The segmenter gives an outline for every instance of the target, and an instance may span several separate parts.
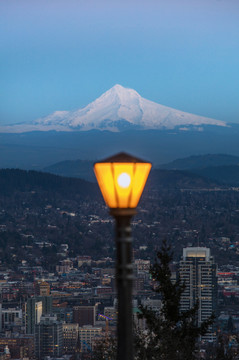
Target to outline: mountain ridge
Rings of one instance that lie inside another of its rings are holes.
[[[192,156],[175,160],[167,164],[158,167],[163,170],[180,171],[184,171],[198,175],[213,181],[218,181],[222,184],[230,186],[239,186],[239,156],[230,155],[226,154],[208,154],[202,155]]]
[[[101,201],[102,199],[99,188],[95,180],[94,182],[90,182],[84,179],[80,178],[64,176],[41,171],[14,169],[0,169],[0,195],[10,195],[14,192],[27,192],[33,194],[33,192],[38,190],[45,191],[50,191],[52,194],[57,193],[64,195],[72,194],[73,198],[75,193],[83,198],[97,198]],[[198,174],[192,173],[185,171],[153,169],[150,173],[147,183],[147,188],[159,189],[163,187],[166,189],[195,188],[202,188],[206,187],[213,188],[216,186],[220,186],[220,184],[214,180],[208,179]]]
[[[132,129],[139,129],[143,130],[152,129],[171,129],[182,126],[182,131],[186,131],[192,126],[199,130],[203,130],[202,126],[210,125],[224,127],[228,126],[226,122],[192,114],[156,103],[140,96],[134,89],[126,88],[118,84],[108,90],[95,100],[84,107],[73,111],[56,111],[46,116],[29,123],[0,127],[0,132],[8,132],[45,131],[53,130],[60,131],[88,131],[94,129],[111,131],[116,132]]]
[[[162,130],[134,130],[119,132],[114,132],[93,130],[85,132],[77,131],[66,132],[48,131],[40,132],[40,131],[21,133],[4,133],[0,134],[0,168],[5,168],[7,167],[39,170],[58,162],[66,160],[90,160],[88,159],[99,160],[105,158],[109,155],[124,151],[150,161],[156,165],[164,164],[179,158],[184,158],[196,154],[219,154],[226,150],[227,153],[239,156],[238,140],[239,134],[239,125],[234,125],[230,127],[206,127],[204,131],[179,131],[175,129],[170,131]]]
[[[188,157],[175,159],[175,160],[166,164],[159,165],[159,168],[163,169],[176,170],[188,170],[205,168],[212,167],[224,166],[235,165],[239,165],[239,156],[232,155],[226,154],[205,154],[203,155],[193,155]]]
[[[198,177],[203,177],[204,181],[208,181],[233,186],[238,186],[239,182],[239,157],[226,154],[207,154],[205,155],[196,155],[181,159],[178,159],[170,163],[163,166],[153,166],[153,173],[155,174],[159,171],[161,181],[165,182],[172,179],[170,173],[177,177],[180,176],[190,179]],[[67,160],[56,163],[42,169],[45,173],[46,172],[66,177],[80,178],[92,182],[97,182],[93,170],[93,165],[94,161],[77,159],[79,160]]]

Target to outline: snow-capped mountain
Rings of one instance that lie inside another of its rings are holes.
[[[205,125],[227,126],[225,122],[188,113],[164,106],[141,97],[135,90],[124,87],[120,85],[115,85],[94,101],[83,108],[75,111],[57,111],[45,117],[38,119],[31,123],[5,127],[9,129],[11,128],[16,130],[10,132],[19,132],[37,130],[47,130],[70,131],[76,130],[85,131],[93,129],[116,131],[126,130],[131,128],[140,129],[172,129],[182,125],[182,130],[186,130],[188,126],[198,127]]]

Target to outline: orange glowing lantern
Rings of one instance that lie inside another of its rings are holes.
[[[152,165],[148,162],[145,162],[140,159],[136,158],[124,153],[121,153],[102,161],[95,163],[94,170],[99,186],[106,204],[112,209],[116,208],[121,209],[133,209],[137,207],[139,201],[144,188]]]

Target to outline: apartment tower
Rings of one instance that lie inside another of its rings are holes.
[[[198,317],[198,325],[211,316],[211,314],[216,312],[217,302],[217,288],[216,265],[212,256],[211,257],[210,249],[205,247],[188,247],[183,249],[183,256],[180,262],[180,274],[181,280],[186,284],[186,288],[182,295],[181,302],[181,310],[187,310],[193,307],[197,301],[199,302]],[[211,341],[215,340],[216,336],[214,333],[214,328],[210,326],[209,332],[202,339],[207,341]]]

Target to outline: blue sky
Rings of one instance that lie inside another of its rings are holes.
[[[0,5],[0,123],[5,124],[33,120],[57,110],[73,110],[84,106],[117,83],[135,89],[142,96],[158,103],[193,113],[231,122],[239,122],[239,0],[233,0],[40,0],[1,0]]]

